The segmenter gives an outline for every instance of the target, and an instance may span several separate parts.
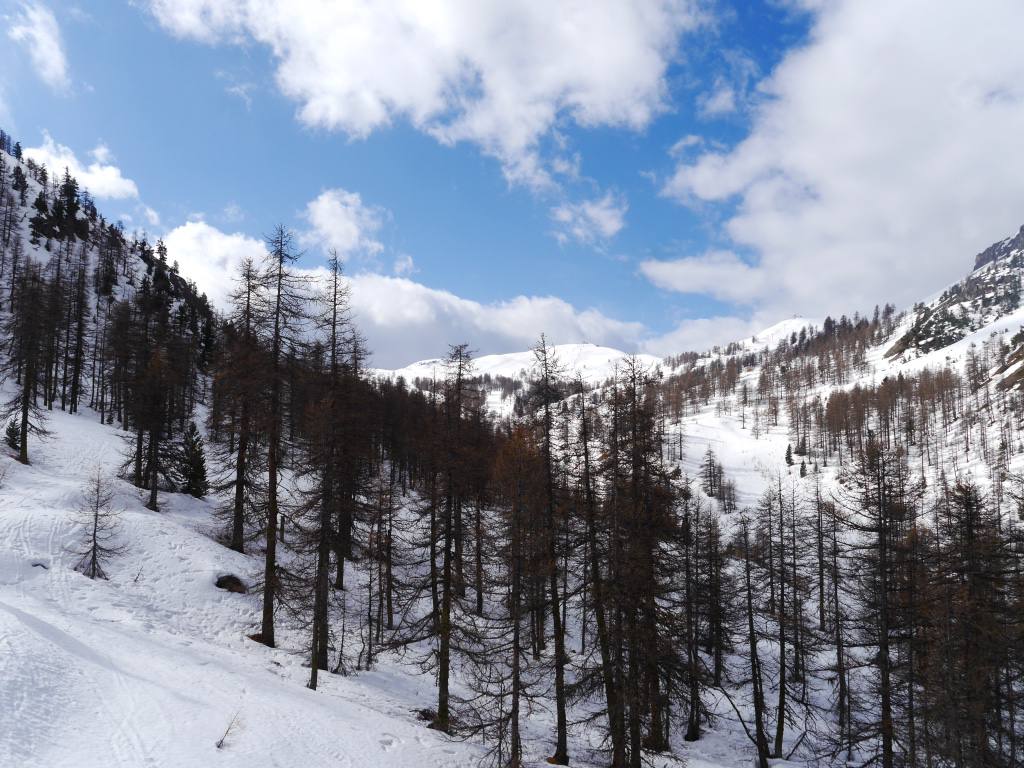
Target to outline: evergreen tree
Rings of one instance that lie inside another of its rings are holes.
[[[266,646],[275,647],[274,614],[278,575],[276,548],[280,527],[279,493],[284,419],[287,349],[304,315],[308,280],[293,269],[298,256],[294,249],[294,234],[280,224],[267,239],[267,254],[263,279],[266,292],[269,352],[269,378],[267,395],[267,490],[266,529],[262,619],[260,639]]]
[[[17,418],[19,427],[18,445],[19,449],[18,460],[25,465],[29,463],[28,447],[30,434],[42,438],[47,436],[45,409],[40,405],[38,397],[44,382],[42,359],[45,341],[44,309],[45,282],[38,267],[30,263],[22,270],[15,290],[10,313],[3,327],[9,345],[7,358],[3,366],[4,378],[15,380],[18,385],[14,393],[0,412],[0,417],[6,419]]]
[[[28,186],[27,178],[20,166],[16,165],[12,173],[13,178],[12,185],[13,191],[17,192],[19,196],[19,203],[23,208],[27,202],[26,198]]]
[[[196,498],[203,498],[208,492],[208,487],[204,443],[203,439],[195,423],[190,421],[181,439],[178,473],[183,491]]]
[[[7,423],[5,431],[5,441],[9,448],[16,452],[20,450],[20,440],[21,430],[17,419],[12,418]]]
[[[40,191],[37,196],[33,204],[33,208],[36,212],[30,219],[31,244],[38,246],[43,239],[48,243],[54,233],[52,225],[50,212],[46,197],[44,192]]]

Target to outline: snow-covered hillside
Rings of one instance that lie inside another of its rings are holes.
[[[997,242],[975,257],[975,269],[967,277],[943,291],[937,298],[916,306],[911,314],[911,323],[888,351],[889,356],[926,354],[948,347],[970,334],[975,333],[1017,311],[1021,306],[1021,283],[1024,265],[1024,227],[1018,234]]]
[[[449,500],[455,499],[455,454],[477,453],[472,479],[485,478],[477,496],[446,508],[476,515],[477,597],[497,606],[493,622],[505,621],[504,542],[505,511],[488,475],[516,471],[482,450],[386,454],[384,431],[371,433],[355,418],[327,437],[365,438],[370,460],[353,462],[351,501],[361,514],[378,502],[380,519],[357,530],[366,540],[335,560],[344,579],[325,601],[332,664],[358,659],[348,675],[322,673],[317,691],[307,689],[310,643],[309,592],[278,598],[274,649],[251,638],[260,631],[265,549],[279,538],[261,527],[260,512],[247,521],[246,555],[223,546],[223,486],[198,499],[178,492],[174,478],[150,484],[161,512],[144,507],[146,492],[116,476],[127,456],[173,421],[161,402],[155,428],[124,433],[83,400],[78,413],[47,409],[49,440],[33,440],[31,466],[0,448],[0,766],[99,768],[139,766],[365,766],[426,768],[485,763],[489,744],[476,733],[463,740],[426,727],[436,712],[435,680],[413,658],[431,644],[431,628],[393,642],[373,620],[374,579],[381,613],[381,541],[405,550],[396,562],[398,580],[421,585],[405,603],[414,624],[430,590],[412,576],[436,568],[437,465],[426,505],[410,472],[397,481],[396,463],[447,458]],[[980,254],[976,271],[935,300],[900,317],[889,307],[872,320],[790,318],[725,347],[670,359],[637,356],[652,378],[634,387],[630,408],[652,405],[633,430],[650,427],[649,452],[630,466],[658,465],[663,498],[694,500],[695,518],[712,519],[725,544],[767,496],[769,508],[789,495],[794,550],[798,512],[843,495],[838,467],[885,418],[886,437],[901,442],[931,504],[946,474],[973,478],[1008,512],[1001,485],[1024,465],[1022,401],[1015,387],[1024,364],[1024,311],[1018,299],[1024,252],[1018,235]],[[552,348],[565,377],[581,376],[593,391],[559,405],[549,443],[564,494],[545,507],[553,520],[556,503],[580,512],[569,498],[604,493],[621,480],[610,471],[579,495],[578,464],[590,456],[615,471],[609,455],[629,441],[608,437],[610,418],[629,414],[605,387],[628,355],[606,347],[571,343]],[[653,767],[721,768],[750,764],[751,747],[744,732],[752,709],[739,639],[736,628],[721,661],[729,672],[713,686],[700,674],[703,737],[690,743],[674,732],[661,753],[643,755]],[[30,259],[59,267],[80,244],[82,306],[99,329],[100,296],[130,298],[166,279],[177,310],[203,304],[185,281],[141,243],[119,247],[109,294],[100,294],[106,243],[63,237],[56,257],[28,224],[26,206],[20,204],[13,237]],[[109,477],[121,523],[116,540],[122,551],[105,565],[110,580],[89,580],[74,568],[85,529],[80,517],[85,481],[96,468]],[[317,455],[296,436],[273,479],[281,481],[282,512],[278,567],[298,573],[313,508],[296,502],[313,481],[303,462]],[[585,596],[591,566],[570,549],[567,524],[564,563],[566,670],[570,685],[594,667],[594,637]],[[800,765],[814,765],[828,736],[833,698],[829,638],[812,650],[804,703],[821,718],[820,742],[791,726],[779,750]],[[478,357],[473,364],[492,416],[512,417],[514,398],[533,378],[534,354],[526,352]],[[219,450],[210,452],[211,476],[229,469],[240,415],[211,395],[209,371],[195,369],[181,422],[221,410]],[[587,722],[599,695],[570,702],[569,752],[574,766],[605,766],[603,716]],[[550,693],[538,693],[521,715],[527,765],[540,765],[552,753],[553,709]],[[785,631],[773,608],[758,613],[769,684]],[[427,360],[393,371],[371,371],[377,379],[435,380],[444,375],[444,361]],[[853,648],[852,686],[869,698],[871,651]],[[532,653],[537,692],[548,684],[553,653],[541,641]],[[472,667],[456,662],[450,671],[454,698],[469,694]],[[437,420],[436,400],[417,395],[401,405],[429,404],[429,418],[404,422],[426,430]],[[105,363],[104,332],[86,340],[98,369]],[[146,355],[147,366],[123,369],[125,377],[162,369],[159,355]],[[215,586],[230,574],[251,590],[245,595]],[[538,473],[535,461],[515,476],[517,493]],[[313,375],[299,368],[290,395],[298,398]],[[807,617],[816,609],[814,588],[802,587]],[[679,570],[666,577],[665,593],[679,595]],[[593,443],[572,442],[592,418]],[[11,376],[0,387],[0,402],[18,392]],[[449,434],[436,432],[422,440],[432,448]],[[479,420],[488,439],[503,431]],[[369,645],[378,653],[372,665],[362,663]],[[667,645],[678,649],[676,630],[666,633]],[[107,393],[102,370],[95,390]],[[927,377],[944,375],[944,390]],[[578,421],[578,404],[593,410]],[[314,419],[334,412],[309,408]],[[577,518],[574,531],[595,523]],[[182,310],[180,328],[193,324]],[[870,702],[857,715],[872,716]]]
[[[109,563],[110,581],[90,580],[73,569],[83,529],[75,521],[83,483],[97,464],[112,473],[122,462],[123,436],[90,414],[72,416],[56,412],[52,420],[53,438],[38,450],[32,467],[21,466],[4,452],[0,459],[4,480],[0,492],[0,765],[21,768],[108,768],[242,766],[303,766],[310,768],[363,765],[402,768],[467,766],[480,751],[475,745],[456,743],[418,723],[414,710],[429,705],[431,681],[386,661],[373,672],[347,677],[325,675],[317,692],[306,689],[306,656],[297,637],[288,637],[276,651],[247,638],[259,628],[259,595],[234,594],[214,587],[219,575],[235,574],[252,587],[260,571],[260,559],[237,554],[211,539],[211,505],[183,495],[166,494],[162,513],[145,510],[138,489],[116,479],[116,505],[122,511],[124,554]],[[221,749],[216,746],[234,720]]]
[[[550,347],[567,377],[580,376],[587,384],[598,384],[613,376],[617,367],[629,354],[613,348],[591,344],[561,344]],[[473,359],[473,372],[475,376],[504,377],[510,379],[524,381],[530,376],[535,363],[534,353],[528,350],[521,352],[482,355]],[[375,369],[374,374],[394,378],[403,377],[409,384],[417,379],[430,380],[444,378],[444,359],[427,359],[393,370]],[[653,368],[661,364],[661,359],[651,355],[639,354],[636,358],[643,364]]]

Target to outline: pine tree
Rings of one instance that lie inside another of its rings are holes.
[[[5,431],[5,442],[12,450],[16,452],[20,450],[20,440],[21,432],[18,420],[12,418],[7,423]]]
[[[559,586],[561,579],[559,563],[564,561],[558,555],[559,542],[563,539],[560,510],[555,478],[557,471],[553,449],[553,435],[555,427],[553,420],[554,403],[561,399],[559,384],[561,372],[557,358],[542,334],[533,351],[535,362],[535,389],[539,407],[539,441],[545,481],[546,511],[544,522],[544,532],[547,539],[548,584],[554,635],[555,653],[556,744],[554,753],[549,762],[559,765],[568,765],[566,694],[565,687],[565,667],[567,660],[565,645],[565,632]]]
[[[4,378],[14,378],[19,385],[0,413],[0,417],[7,419],[16,416],[19,422],[18,459],[23,464],[29,464],[28,444],[30,434],[42,438],[49,434],[46,428],[46,413],[37,398],[44,383],[42,357],[45,341],[44,334],[45,282],[37,265],[31,264],[23,268],[16,287],[10,313],[4,325],[4,331],[10,344],[8,355],[3,367]]]
[[[262,643],[270,647],[275,647],[274,615],[278,573],[276,549],[280,529],[279,488],[284,412],[285,363],[287,348],[304,314],[308,281],[294,270],[293,266],[299,256],[294,251],[294,234],[280,224],[267,239],[267,253],[264,276],[268,304],[267,317],[269,328],[270,359],[269,384],[267,395],[267,508],[262,620],[260,638]]]
[[[211,411],[210,428],[212,434],[223,426],[230,437],[220,450],[229,474],[217,487],[231,498],[229,506],[222,511],[229,521],[229,545],[234,551],[245,552],[245,523],[262,516],[265,502],[265,485],[259,479],[264,470],[264,448],[258,439],[265,409],[263,401],[268,367],[265,350],[259,340],[266,317],[260,271],[252,259],[245,259],[239,267],[236,284],[230,296],[231,310],[224,330],[220,356],[215,366],[214,385],[214,407]]]
[[[190,421],[182,436],[179,457],[178,475],[181,479],[182,490],[195,498],[203,498],[209,490],[207,477],[204,442],[195,423]]]
[[[19,204],[24,207],[27,201],[26,197],[28,187],[27,178],[19,165],[16,165],[13,172],[12,189],[19,194]]]
[[[82,490],[83,501],[78,513],[84,534],[81,546],[77,553],[80,557],[76,568],[90,579],[107,579],[104,567],[108,560],[123,552],[123,546],[115,543],[120,531],[119,513],[112,507],[114,493],[111,479],[105,475],[101,468],[97,467],[90,475]]]

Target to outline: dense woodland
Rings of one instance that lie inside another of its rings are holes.
[[[542,336],[528,384],[477,378],[468,345],[454,344],[438,381],[377,380],[365,370],[368,351],[349,312],[347,286],[338,257],[315,282],[296,263],[294,235],[282,225],[269,231],[265,260],[241,264],[228,313],[215,312],[163,247],[106,220],[69,174],[22,160],[20,147],[0,132],[0,292],[7,443],[26,464],[47,434],[47,414],[58,408],[116,426],[125,433],[123,477],[159,512],[162,493],[179,492],[218,498],[221,543],[263,562],[261,622],[252,639],[272,647],[283,637],[303,637],[313,690],[322,676],[367,670],[385,653],[433,675],[438,699],[422,716],[426,726],[483,743],[493,765],[520,766],[528,753],[565,765],[580,759],[633,768],[728,721],[740,724],[759,768],[785,756],[832,765],[1010,767],[1024,754],[1024,550],[1020,536],[1024,480],[1009,470],[1021,447],[1024,404],[1017,389],[993,386],[987,372],[1005,364],[1014,351],[1000,338],[972,351],[965,369],[931,369],[867,384],[867,351],[892,338],[901,319],[892,307],[810,328],[766,352],[732,347],[707,355],[680,355],[654,371],[628,360],[614,378],[593,389],[564,370]],[[708,447],[686,443],[684,418],[708,408],[737,413],[753,437],[788,423],[791,445],[757,504],[741,505],[729,470]],[[518,400],[512,417],[498,422],[484,408],[484,388],[500,387]],[[600,753],[573,754],[583,728],[602,734]],[[677,466],[685,451],[704,454],[701,472],[689,478]],[[83,555],[96,576],[116,551],[101,546]],[[98,521],[104,493],[98,478],[92,499]],[[984,478],[962,471],[972,461],[987,468]]]

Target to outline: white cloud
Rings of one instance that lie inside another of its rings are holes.
[[[746,110],[752,102],[750,91],[751,85],[760,75],[760,69],[754,60],[741,51],[727,49],[721,52],[721,72],[713,78],[712,88],[707,92],[699,95],[697,99],[698,114],[703,118],[710,119],[727,115]]]
[[[588,341],[635,350],[646,331],[641,324],[617,321],[594,309],[580,310],[556,297],[518,296],[505,301],[483,303],[459,297],[450,292],[431,288],[404,277],[362,272],[351,277],[351,299],[356,321],[368,341],[374,365],[396,367],[421,359],[445,354],[449,343],[467,341],[474,348],[488,353],[521,350],[533,343],[542,331],[560,342]],[[204,222],[189,222],[170,231],[164,238],[170,258],[179,262],[182,275],[194,281],[216,307],[224,308],[241,260],[247,256],[259,259],[266,253],[263,242],[240,233],[225,233]]]
[[[12,115],[4,93],[3,84],[0,84],[0,125],[4,125],[10,129],[14,128]]]
[[[201,221],[190,221],[171,230],[163,238],[168,250],[169,259],[178,261],[181,274],[196,283],[200,291],[205,293],[216,308],[227,309],[228,297],[239,265],[245,257],[260,259],[267,252],[262,241],[240,233],[227,234]]]
[[[394,261],[392,270],[394,275],[400,277],[405,277],[414,273],[417,271],[415,265],[413,257],[408,254],[400,254]]]
[[[774,322],[764,317],[754,318],[743,318],[735,316],[717,316],[713,317],[683,320],[672,330],[662,335],[644,340],[641,345],[642,351],[659,356],[667,356],[689,351],[701,352],[752,336]]]
[[[66,167],[74,178],[96,198],[116,199],[137,198],[139,194],[137,186],[133,180],[124,177],[120,169],[111,163],[113,159],[109,149],[105,145],[101,144],[91,151],[92,162],[85,164],[81,163],[70,148],[54,141],[48,132],[44,132],[43,143],[38,147],[26,148],[24,152],[26,156],[41,164],[45,165],[52,174],[62,174]]]
[[[560,242],[567,242],[570,238],[585,244],[601,243],[614,237],[625,226],[625,215],[628,209],[628,204],[624,197],[608,191],[602,197],[577,203],[566,203],[551,209],[551,216],[556,225],[555,235]]]
[[[690,134],[684,136],[675,142],[670,148],[668,152],[671,157],[678,157],[683,154],[686,150],[703,144],[703,137],[696,135]]]
[[[466,342],[483,354],[517,351],[530,347],[542,331],[560,343],[588,341],[626,349],[635,349],[645,331],[641,324],[615,320],[594,309],[579,310],[557,297],[518,296],[508,300],[486,304],[459,297],[449,292],[431,288],[405,278],[363,273],[352,277],[352,303],[356,321],[368,340],[375,366],[396,367],[418,360],[445,354],[449,343]]]
[[[225,221],[232,224],[240,222],[246,218],[245,210],[238,204],[234,202],[230,202],[221,212],[221,218]]]
[[[64,49],[59,25],[52,11],[41,3],[25,3],[8,30],[8,38],[25,46],[40,78],[53,89],[63,91],[69,87],[68,64]]]
[[[660,288],[682,293],[707,294],[723,300],[747,303],[763,295],[765,284],[763,271],[746,263],[735,254],[728,251],[711,251],[703,255],[667,261],[657,260],[646,260],[640,263],[640,272]]]
[[[142,213],[148,224],[153,227],[159,227],[161,220],[159,214],[156,210],[149,206],[145,205],[141,205]]]
[[[1019,151],[1024,128],[1024,51],[1018,40],[1024,12],[1018,0],[987,0],[977,3],[936,3],[925,0],[841,0],[804,6],[814,14],[807,44],[790,52],[760,86],[749,135],[729,152],[706,151],[692,161],[682,160],[663,192],[687,204],[722,203],[728,216],[725,233],[738,245],[750,248],[759,256],[754,270],[762,283],[754,310],[777,317],[799,312],[813,317],[865,309],[888,300],[905,306],[962,276],[971,267],[973,254],[1017,229],[1024,219],[1024,154]],[[754,273],[743,273],[754,284]]]
[[[444,0],[383,3],[372,0],[319,0],[278,4],[257,0],[148,0],[158,21],[174,35],[209,42],[254,40],[269,47],[277,61],[277,82],[282,92],[299,103],[299,118],[305,123],[363,137],[399,118],[447,143],[470,141],[500,160],[509,180],[534,185],[548,185],[552,180],[540,156],[540,143],[563,118],[584,126],[644,127],[666,107],[666,68],[676,54],[680,35],[705,21],[699,0],[569,0],[552,5],[548,0]]]
[[[701,116],[706,118],[715,117],[735,112],[737,108],[737,98],[735,90],[731,84],[724,82],[718,82],[713,91],[700,97],[697,102]]]
[[[384,247],[375,237],[381,226],[385,213],[382,209],[364,204],[359,194],[338,188],[325,190],[307,205],[304,216],[312,228],[301,239],[308,245],[320,247],[325,251],[334,248],[343,259],[358,254],[373,256],[379,254]]]

